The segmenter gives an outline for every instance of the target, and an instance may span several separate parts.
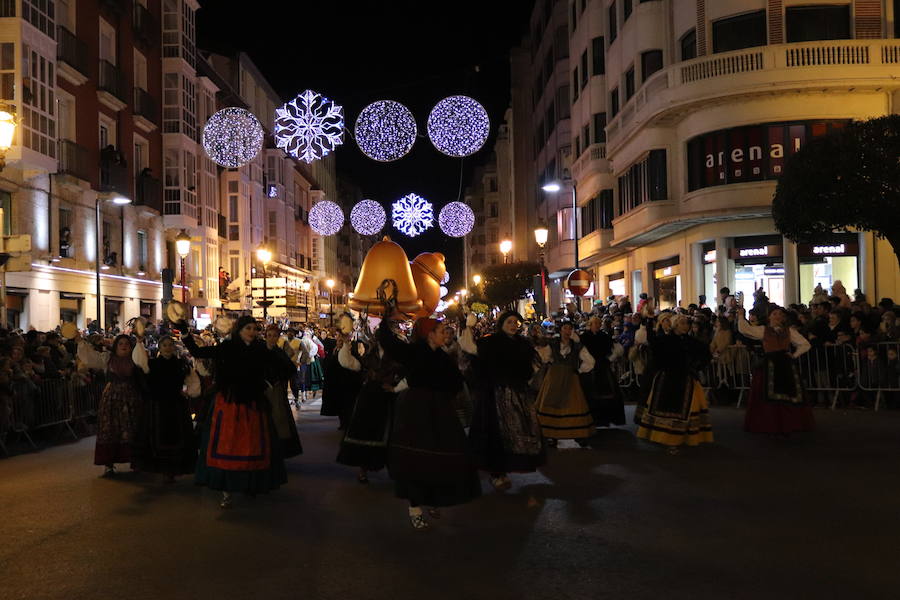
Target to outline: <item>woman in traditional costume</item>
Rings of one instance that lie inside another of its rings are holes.
[[[174,340],[169,335],[163,335],[158,342],[158,355],[149,361],[148,389],[148,401],[141,420],[140,451],[136,463],[140,470],[164,474],[166,483],[174,483],[175,476],[194,472],[197,460],[197,449],[194,433],[189,400],[183,389],[191,373],[191,368],[187,361],[178,356]]]
[[[146,385],[145,376],[149,369],[146,351],[142,343],[134,344],[128,335],[119,335],[114,339],[112,352],[99,352],[82,339],[76,355],[87,367],[99,371],[106,371],[106,383],[99,402],[97,417],[97,436],[95,448],[94,464],[105,466],[104,477],[115,474],[115,463],[132,463],[135,457],[135,441],[139,416],[142,412]]]
[[[266,379],[271,354],[259,336],[259,328],[253,317],[243,316],[236,322],[229,339],[216,346],[199,347],[190,335],[185,337],[185,344],[195,358],[214,359],[214,374],[217,391],[214,402],[201,427],[201,452],[196,471],[196,483],[223,492],[221,508],[229,508],[232,504],[232,492],[243,492],[252,495],[276,489],[287,481],[286,471],[280,445],[274,430],[269,402],[266,393],[270,385]]]
[[[337,416],[339,420],[339,430],[345,430],[353,412],[354,404],[362,384],[362,378],[360,372],[346,366],[340,359],[341,352],[346,346],[348,354],[351,349],[351,342],[342,334],[338,334],[334,341],[335,345],[333,350],[323,361],[324,378],[320,414],[324,416]]]
[[[811,406],[805,400],[799,372],[794,359],[807,352],[812,346],[795,328],[787,326],[787,313],[781,308],[776,306],[771,309],[767,325],[751,325],[745,318],[744,308],[739,308],[738,328],[740,333],[749,338],[762,341],[765,358],[761,365],[754,369],[744,427],[748,432],[788,435],[793,432],[812,431],[814,427],[814,419]]]
[[[533,472],[546,461],[546,456],[537,410],[529,397],[529,382],[537,369],[538,357],[530,341],[519,333],[522,319],[518,312],[506,311],[497,319],[495,332],[474,342],[473,335],[474,315],[469,315],[459,341],[462,351],[474,356],[472,380],[476,382],[474,412],[468,437],[479,468],[489,472],[491,484],[498,490],[505,490],[511,487],[510,472],[524,473]]]
[[[357,480],[363,484],[368,483],[368,474],[385,468],[395,402],[400,389],[399,385],[403,377],[402,368],[387,356],[376,342],[366,347],[360,342],[347,341],[340,346],[337,357],[342,368],[356,374],[362,374],[364,379],[358,393],[341,442],[337,463],[359,468]],[[360,344],[365,348],[364,352],[359,351]]]
[[[278,346],[278,341],[280,337],[280,329],[274,325],[270,325],[266,328],[265,340],[270,359],[267,364],[267,372],[266,377],[271,386],[266,393],[271,412],[277,438],[281,446],[281,453],[283,458],[289,458],[302,454],[302,447],[299,437],[296,424],[287,395],[289,383],[296,374],[296,367],[288,354],[283,348]]]
[[[599,317],[593,316],[588,323],[588,330],[582,333],[580,337],[581,344],[588,350],[594,361],[594,369],[581,375],[582,386],[585,391],[594,422],[595,427],[608,427],[612,425],[624,425],[626,421],[622,394],[610,363],[620,357],[623,347],[617,345],[609,335],[602,331],[602,323]]]
[[[415,324],[412,344],[399,341],[390,327],[390,320],[385,318],[377,330],[377,339],[388,357],[404,367],[409,388],[398,395],[388,455],[388,470],[395,482],[397,496],[409,501],[409,515],[413,527],[418,530],[429,528],[421,507],[428,507],[428,515],[435,519],[440,517],[439,507],[463,504],[479,496],[481,492],[477,471],[468,454],[466,435],[456,412],[454,399],[462,386],[463,379],[456,363],[442,348],[446,341],[445,325],[433,318],[420,318]]]
[[[541,386],[537,401],[537,412],[543,435],[553,447],[558,439],[573,439],[584,445],[593,432],[593,419],[578,374],[590,372],[594,367],[594,359],[585,347],[573,339],[574,328],[570,322],[563,322],[560,327],[560,337],[552,340],[548,345],[538,349],[541,359],[549,365]]]
[[[690,322],[684,315],[676,315],[670,318],[671,332],[666,334],[663,329],[649,339],[654,371],[649,394],[640,412],[637,436],[666,446],[669,454],[676,454],[682,445],[694,446],[713,442],[713,437],[706,396],[697,376],[710,361],[710,353],[707,345],[689,336]]]

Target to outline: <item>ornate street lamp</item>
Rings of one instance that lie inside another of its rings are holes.
[[[0,104],[0,171],[5,167],[5,155],[12,145],[14,139],[17,122],[14,109],[6,105]]]
[[[507,239],[500,242],[499,248],[504,257],[504,264],[507,263],[508,255],[512,248],[513,242]]]
[[[541,287],[541,303],[539,307],[540,313],[545,315],[546,305],[546,291],[545,268],[545,245],[548,239],[549,230],[542,222],[534,229],[535,240],[539,247]]]
[[[335,281],[329,278],[325,283],[329,290],[329,304],[330,308],[329,312],[330,318],[330,325],[333,326],[334,322],[334,312],[333,299],[334,301],[333,289],[335,285]]]
[[[263,292],[263,300],[257,302],[263,309],[263,317],[264,321],[267,320],[267,308],[273,303],[267,297],[267,277],[266,268],[272,258],[272,252],[267,247],[263,245],[256,250],[256,256],[258,261],[262,264]]]
[[[175,239],[176,251],[180,258],[180,277],[182,292],[182,303],[187,303],[186,294],[185,269],[185,260],[190,251],[191,242],[191,238],[183,228]]]

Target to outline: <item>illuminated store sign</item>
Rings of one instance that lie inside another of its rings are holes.
[[[693,138],[687,142],[688,182],[690,191],[707,187],[742,182],[775,179],[782,173],[786,158],[799,151],[806,141],[844,127],[848,121],[844,120],[810,121],[788,123],[775,123],[741,127],[707,133]]]
[[[717,262],[716,261],[716,251],[714,250],[709,250],[711,251],[707,251],[704,255],[704,262],[708,264]]]
[[[846,249],[844,244],[833,246],[813,246],[813,254],[819,255],[822,254],[846,254]]]
[[[743,258],[744,257],[759,256],[768,256],[768,246],[764,247],[754,248],[739,249],[739,256]]]
[[[742,260],[746,262],[747,259],[760,258],[776,258],[780,259],[784,248],[780,245],[755,245],[750,247],[740,248],[732,248],[729,250],[730,258],[737,260]]]

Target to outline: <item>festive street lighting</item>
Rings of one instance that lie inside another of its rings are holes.
[[[267,276],[266,269],[268,264],[272,258],[272,252],[265,246],[260,246],[256,251],[257,260],[262,264],[263,294],[263,300],[257,302],[263,309],[263,319],[267,321],[267,308],[273,303],[267,299]]]
[[[534,229],[535,240],[539,247],[541,287],[541,301],[538,308],[541,315],[545,314],[546,308],[546,290],[545,267],[545,245],[548,239],[549,229],[542,223]]]
[[[185,268],[185,260],[190,251],[191,242],[191,238],[184,229],[182,230],[175,239],[176,251],[180,258],[180,279],[182,291],[182,303],[186,303]]]
[[[14,109],[4,104],[0,104],[0,171],[5,167],[5,155],[12,145],[16,128],[16,118]]]
[[[307,321],[308,319],[308,313],[309,307],[308,298],[309,300],[308,294],[311,288],[311,283],[308,277],[302,281],[300,285],[302,290],[304,294],[304,305],[307,310]]]
[[[476,286],[480,285],[482,280],[482,276],[480,274],[477,274],[473,275],[473,282]]]
[[[508,260],[508,255],[512,248],[512,241],[508,240],[500,241],[499,248],[504,257],[504,265]]]
[[[335,281],[329,278],[325,283],[329,290],[329,305],[330,325],[333,326],[334,322],[334,309],[333,302],[334,300],[333,289],[335,285]]]
[[[255,116],[247,110],[239,107],[229,107],[220,110],[210,117],[203,129],[202,136],[202,144],[207,155],[215,164],[228,168],[238,168],[250,162],[260,153],[265,137],[265,131]]]
[[[102,307],[101,286],[100,282],[102,237],[101,232],[101,218],[100,207],[102,202],[107,201],[114,203],[112,204],[123,206],[131,203],[131,200],[122,196],[115,196],[111,197],[102,195],[98,195],[95,201],[95,262],[96,284],[96,320],[98,327],[97,331],[100,332],[102,327],[102,316],[101,311]],[[0,113],[0,121],[4,117]]]

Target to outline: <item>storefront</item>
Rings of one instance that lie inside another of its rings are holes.
[[[82,313],[82,306],[85,295],[65,292],[60,292],[59,297],[59,318],[61,323],[71,322],[80,326],[79,318]]]
[[[680,305],[682,298],[680,257],[676,256],[652,263],[653,281],[653,296],[659,309],[663,310],[675,308]]]
[[[762,288],[771,302],[783,306],[785,302],[785,276],[782,237],[777,235],[734,238],[734,247],[730,249],[730,258],[735,262],[734,275],[735,279],[733,293],[743,293],[745,305],[752,305],[754,294],[758,289]]]
[[[855,290],[859,288],[859,238],[857,234],[838,234],[826,244],[798,244],[800,302],[808,303],[814,295],[815,286],[820,285],[828,293],[835,281],[840,281],[851,296]]]
[[[620,296],[626,295],[626,283],[624,270],[620,272],[608,275],[607,278],[607,283],[608,295],[619,297]]]
[[[701,252],[703,276],[702,292],[706,297],[706,301],[707,305],[714,306],[717,300],[719,290],[721,286],[718,285],[718,277],[716,271],[716,253],[715,242],[706,242],[701,245]]]

